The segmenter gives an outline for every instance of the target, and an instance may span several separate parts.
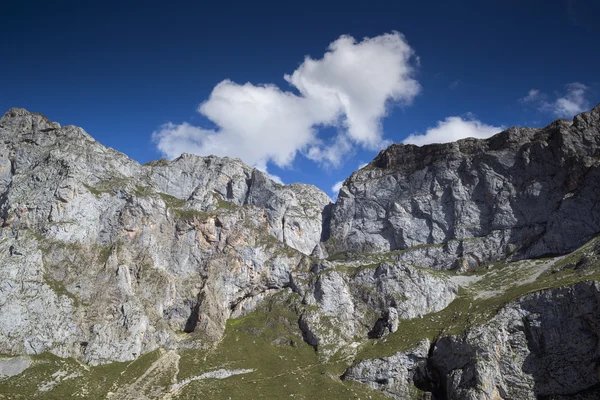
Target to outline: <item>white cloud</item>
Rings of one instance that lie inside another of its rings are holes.
[[[420,146],[433,143],[446,143],[469,137],[482,139],[487,138],[501,131],[503,127],[497,127],[485,124],[477,120],[471,119],[464,119],[457,116],[448,117],[443,121],[439,121],[436,127],[430,128],[423,134],[412,134],[405,139],[402,143],[409,144],[414,144]]]
[[[369,148],[375,149],[380,146],[382,134],[379,120],[386,114],[386,101],[391,100],[410,103],[420,90],[420,86],[413,76],[414,68],[412,62],[414,52],[399,32],[365,39],[358,44],[352,36],[342,36],[329,46],[329,50],[321,60],[314,60],[308,57],[292,75],[286,75],[285,79],[299,90],[306,99],[314,101],[321,107],[334,109],[345,116],[343,123],[347,130],[348,136],[354,141]]]
[[[525,103],[532,103],[537,101],[541,99],[542,95],[539,89],[531,89],[526,96],[520,99],[520,102]]]
[[[270,179],[279,184],[283,185],[284,183],[282,179],[279,176],[269,173],[266,167],[263,168],[263,166],[257,166],[257,170],[258,169],[268,175]]]
[[[576,82],[565,85],[566,91],[565,95],[558,98],[552,103],[544,102],[540,105],[542,111],[550,112],[556,116],[561,117],[570,118],[589,109],[589,103],[585,97],[588,87],[581,83]]]
[[[457,88],[462,82],[460,79],[457,79],[449,83],[449,89],[453,90]]]
[[[346,158],[353,148],[352,144],[348,137],[344,134],[338,134],[330,145],[325,145],[321,142],[315,142],[315,144],[308,147],[304,154],[307,158],[325,165],[331,165],[335,167],[340,165],[344,158]]]
[[[266,170],[267,164],[271,162],[280,167],[290,166],[299,151],[316,162],[338,166],[355,144],[370,149],[382,148],[388,143],[383,138],[380,122],[385,115],[390,101],[408,105],[421,89],[413,77],[415,62],[414,52],[400,33],[395,32],[356,42],[351,36],[342,36],[331,44],[322,59],[316,60],[309,57],[291,74],[284,77],[300,94],[284,91],[273,85],[237,84],[226,79],[216,86],[207,100],[199,106],[198,112],[216,125],[216,129],[206,129],[185,123],[180,124],[166,123],[152,134],[159,151],[169,158],[175,158],[183,152],[198,154],[239,157],[248,164]],[[318,129],[324,126],[336,126],[340,132],[334,140],[327,142],[320,138]]]
[[[525,97],[519,99],[520,103],[531,105],[535,107],[542,112],[551,114],[558,117],[570,118],[577,114],[585,111],[589,109],[589,103],[586,97],[587,91],[590,89],[585,85],[578,82],[574,82],[566,85],[564,94],[557,94],[555,100],[550,102],[546,100],[549,96],[537,89],[531,89]]]
[[[331,189],[333,196],[334,200],[336,198],[339,192],[343,185],[344,181],[342,180],[343,181],[339,181],[334,184]]]

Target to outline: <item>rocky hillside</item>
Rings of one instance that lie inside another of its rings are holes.
[[[142,165],[98,143],[79,127],[63,126],[22,109],[10,109],[0,120],[0,382],[0,398],[15,399],[74,397],[124,399],[260,398],[537,399],[594,399],[600,396],[599,344],[600,298],[600,108],[568,120],[559,120],[542,129],[512,128],[486,140],[467,139],[448,144],[423,146],[393,145],[347,179],[335,204],[315,186],[299,184],[280,185],[236,159],[187,155]]]
[[[597,234],[600,223],[600,208],[597,203],[600,186],[600,171],[598,164],[600,157],[600,110],[597,106],[592,112],[578,115],[573,121],[557,120],[544,129],[511,128],[487,140],[467,139],[451,143],[419,147],[412,145],[393,145],[380,153],[370,164],[347,179],[333,208],[329,240],[326,244],[330,254],[345,252],[387,252],[434,244],[445,245],[442,250],[418,254],[418,263],[438,269],[469,268],[502,259],[514,260],[570,252]]]

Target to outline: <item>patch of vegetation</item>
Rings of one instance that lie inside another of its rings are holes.
[[[222,210],[235,210],[239,208],[240,207],[230,202],[220,199],[218,199],[217,203],[217,207]]]
[[[84,183],[83,186],[90,192],[97,197],[99,197],[104,193],[108,193],[107,191],[101,190]]]
[[[357,276],[361,272],[367,270],[375,270],[379,267],[381,263],[371,263],[373,264],[368,264],[356,266],[340,265],[336,265],[333,270],[341,272],[353,278]],[[322,273],[330,270],[326,270],[321,272]]]
[[[133,193],[135,196],[140,197],[148,197],[154,194],[154,190],[149,186],[145,186],[139,185],[134,188]]]
[[[217,208],[220,210],[225,210],[225,211],[237,209],[241,207],[237,205],[224,199],[220,194],[213,192],[212,191],[212,195],[214,199],[217,203]]]
[[[169,161],[167,159],[163,158],[161,158],[161,159],[149,161],[149,162],[142,164],[145,166],[157,167],[160,166],[167,166],[169,165]]]
[[[354,381],[341,381],[339,377],[349,365],[345,360],[334,360],[329,363],[321,363],[312,347],[303,342],[297,324],[298,317],[297,308],[301,306],[299,295],[282,291],[268,299],[254,312],[242,318],[228,321],[223,341],[210,350],[186,350],[180,352],[178,382],[220,369],[253,369],[253,372],[222,379],[193,380],[183,386],[173,396],[178,399],[279,399],[292,397],[298,399],[363,399],[382,400],[387,397]],[[155,351],[144,355],[132,362],[115,363],[92,367],[85,366],[72,359],[61,359],[50,354],[33,356],[32,366],[19,375],[0,381],[0,398],[21,399],[61,399],[68,398],[105,399],[108,392],[116,393],[118,389],[136,382],[143,376],[142,394],[155,398],[161,398],[172,389],[171,379],[177,370],[173,366],[167,370],[154,367],[161,356],[161,351]],[[43,387],[48,391],[37,391]]]
[[[393,355],[397,352],[409,350],[424,339],[434,340],[445,335],[460,335],[471,327],[485,323],[495,316],[499,310],[507,304],[531,293],[552,288],[570,286],[582,281],[600,281],[600,259],[594,259],[583,267],[575,268],[577,264],[598,240],[596,239],[565,258],[547,259],[509,263],[497,263],[484,272],[479,271],[481,279],[465,288],[460,288],[457,297],[449,306],[438,312],[425,315],[421,318],[400,321],[398,331],[381,340],[369,340],[360,350],[358,359],[376,358]],[[543,265],[554,262],[550,268],[535,276]]]
[[[108,194],[114,193],[120,189],[124,189],[130,181],[129,178],[121,177],[113,177],[107,180],[97,182],[94,186],[89,185],[84,183],[83,186],[89,191],[96,196],[99,197],[103,194],[107,193]]]
[[[350,399],[354,398],[371,399],[386,399],[383,395],[355,382],[342,382],[339,377],[347,367],[347,363],[342,361],[334,361],[330,363],[321,363],[315,350],[303,341],[297,326],[298,316],[297,310],[300,305],[300,297],[295,294],[280,293],[267,300],[258,310],[242,318],[228,321],[224,338],[217,348],[201,354],[196,351],[181,352],[180,379],[222,368],[233,369],[255,369],[252,373],[234,376],[223,380],[212,379],[191,382],[181,392],[177,398],[184,399],[208,398],[215,399],[281,399],[285,398],[308,399]]]
[[[183,221],[190,222],[197,221],[195,220],[202,221],[207,221],[213,215],[209,213],[196,210],[192,209],[173,209],[174,212],[178,219]]]
[[[422,244],[410,247],[410,248],[400,250],[396,250],[384,253],[364,253],[352,252],[352,251],[337,253],[331,256],[326,260],[330,261],[352,261],[364,263],[370,263],[393,262],[398,261],[399,256],[403,254],[422,249],[431,248],[440,248],[445,246],[445,243],[440,243],[436,244]]]
[[[170,195],[163,193],[159,193],[159,195],[165,204],[167,208],[174,209],[181,208],[185,207],[186,203],[185,200],[180,199]]]
[[[98,247],[97,252],[98,257],[97,258],[99,263],[101,264],[105,264],[108,260],[113,251],[121,244],[121,242],[117,242],[119,243],[109,245],[101,246],[96,246]]]
[[[63,359],[48,353],[32,356],[32,365],[18,376],[0,380],[0,399],[61,399],[70,398],[105,399],[108,392],[122,386],[133,382],[145,372],[158,357],[158,351],[152,351],[131,362],[121,362],[91,367],[85,366],[73,359]]]
[[[35,240],[39,242],[43,242],[46,239],[44,235],[41,234],[35,230],[30,228],[25,228],[24,227],[23,232],[29,232],[29,233]]]
[[[51,278],[45,274],[43,277],[44,281],[52,290],[57,296],[65,296],[72,300],[75,307],[79,307],[79,300],[73,293],[69,292],[62,281],[55,280]]]

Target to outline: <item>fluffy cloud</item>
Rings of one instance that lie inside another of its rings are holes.
[[[333,196],[334,201],[337,197],[339,192],[343,185],[344,181],[342,180],[337,182],[332,186],[331,191],[333,195]]]
[[[588,87],[580,82],[575,82],[566,85],[566,92],[564,96],[557,98],[553,103],[543,102],[541,106],[542,110],[550,112],[556,116],[568,118],[585,111],[589,108],[589,103],[585,97]]]
[[[439,121],[436,127],[430,128],[423,134],[412,134],[405,139],[402,143],[409,144],[414,144],[420,146],[433,143],[443,143],[452,142],[460,139],[472,137],[473,138],[487,138],[501,131],[503,127],[497,127],[485,124],[477,120],[471,119],[464,119],[457,116],[448,117],[443,121]]]
[[[540,91],[540,90],[535,89],[531,89],[526,96],[520,99],[520,102],[525,103],[532,103],[537,101],[541,99],[542,95]]]
[[[309,158],[320,163],[338,165],[355,144],[370,149],[378,149],[388,144],[383,139],[380,123],[390,103],[409,104],[420,91],[420,86],[414,78],[415,60],[414,52],[400,33],[394,32],[358,42],[350,36],[342,36],[328,46],[328,50],[319,61],[307,56],[297,70],[284,77],[300,94],[284,91],[273,85],[237,84],[226,79],[216,86],[207,100],[199,106],[198,112],[216,125],[217,129],[206,129],[185,123],[180,124],[166,123],[153,133],[153,138],[160,152],[171,159],[183,153],[239,157],[247,163],[266,170],[267,164],[271,162],[280,167],[289,166],[300,151]],[[336,126],[340,133],[329,143],[319,137],[319,127]]]
[[[347,158],[348,154],[352,151],[353,146],[349,138],[344,134],[338,134],[331,144],[325,145],[317,140],[315,144],[308,147],[304,154],[307,158],[325,165],[329,165],[336,166],[340,165],[344,158]],[[384,145],[382,142],[382,148]]]
[[[343,122],[351,139],[359,144],[376,149],[380,144],[382,135],[379,122],[385,114],[387,100],[394,100],[409,103],[420,90],[419,84],[412,78],[413,66],[411,62],[414,52],[399,33],[378,36],[358,43],[351,36],[343,36],[331,44],[328,51],[321,60],[314,60],[307,56],[301,66],[291,75],[286,75],[285,79],[299,90],[306,99],[314,102],[316,107],[345,117]]]
[[[586,97],[587,91],[590,89],[585,85],[578,82],[575,82],[565,85],[565,92],[557,95],[556,99],[551,102],[546,100],[549,96],[536,89],[531,89],[526,96],[518,100],[524,104],[532,105],[540,111],[551,114],[558,117],[570,118],[577,114],[589,109],[589,103]]]

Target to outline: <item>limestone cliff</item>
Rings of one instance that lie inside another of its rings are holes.
[[[512,128],[486,140],[467,139],[448,144],[423,146],[393,145],[347,179],[335,204],[315,186],[301,184],[281,185],[237,159],[184,155],[172,161],[160,160],[142,165],[94,140],[80,128],[60,125],[25,109],[10,109],[0,120],[0,355],[0,398],[57,398],[72,396],[99,398],[313,398],[390,397],[447,399],[598,398],[597,358],[600,267],[600,106],[569,121],[559,120],[542,129]]]
[[[351,175],[345,182],[332,211],[330,237],[327,246],[330,254],[345,252],[385,252],[432,244],[444,245],[442,249],[427,253],[419,252],[418,263],[436,268],[473,267],[489,262],[505,259],[513,260],[565,253],[574,250],[596,234],[600,225],[600,208],[597,203],[600,190],[600,134],[600,106],[590,112],[577,115],[573,121],[558,120],[543,129],[511,128],[486,140],[466,139],[446,144],[436,144],[420,147],[412,145],[393,145],[381,152],[370,164]]]

